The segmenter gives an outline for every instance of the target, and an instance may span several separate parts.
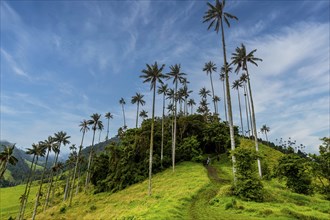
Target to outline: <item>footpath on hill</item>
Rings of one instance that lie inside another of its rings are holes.
[[[190,218],[193,219],[202,219],[207,217],[208,215],[208,211],[207,207],[209,206],[209,201],[216,196],[221,186],[221,182],[223,182],[218,175],[217,170],[214,166],[210,165],[209,165],[205,167],[207,171],[209,179],[211,180],[210,183],[200,190],[197,194],[192,201],[190,206],[189,209]]]

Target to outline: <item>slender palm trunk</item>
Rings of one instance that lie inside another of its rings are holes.
[[[252,91],[250,83],[249,74],[247,68],[246,70],[248,81],[248,85],[250,96],[251,109],[252,111],[253,130],[255,142],[256,151],[258,152],[259,151],[258,146],[257,132],[256,127],[256,120],[255,116],[253,100],[252,95]],[[258,169],[260,178],[262,178],[262,173],[260,159],[259,157],[257,160],[258,165]]]
[[[70,193],[70,184],[72,172],[72,167],[70,170],[69,168],[69,173],[67,177],[66,184],[65,188],[63,201],[65,201]]]
[[[31,176],[32,178],[33,167],[35,159],[36,154],[35,156],[34,154],[30,168],[30,170],[26,185],[25,190],[23,196],[24,194],[24,199],[21,204],[20,211],[18,219],[20,220],[23,219],[23,211],[26,198],[28,188],[30,181]]]
[[[34,176],[35,178],[34,174],[36,173],[36,168],[38,161],[39,157],[37,155],[36,159],[36,163],[35,161],[33,172],[31,177],[31,181],[30,181],[27,193],[25,199],[23,206],[22,215],[21,214],[22,218],[24,218],[24,214],[25,214],[26,207],[28,200],[32,184],[34,180]]]
[[[267,131],[265,131],[265,134],[266,138],[268,144],[269,141],[268,140]]]
[[[36,199],[33,213],[32,218],[32,220],[34,220],[37,212],[37,208],[39,204],[39,200],[42,189],[43,182],[44,176],[47,166],[48,158],[50,150],[51,149],[48,149],[46,157],[45,165],[43,171],[42,176],[40,182],[39,188]]]
[[[149,188],[148,186],[149,191],[148,193],[150,197],[152,193],[152,168],[153,152],[153,148],[154,130],[154,118],[155,104],[156,86],[156,82],[154,86],[153,96],[153,100],[152,117],[151,132],[150,143],[150,147],[149,164]]]
[[[193,114],[193,105],[191,105],[191,114]]]
[[[85,191],[87,191],[88,186],[90,179],[90,172],[92,171],[90,171],[92,159],[93,153],[94,142],[95,134],[96,129],[92,129],[94,130],[93,132],[93,136],[91,150],[89,156],[89,160],[87,170],[87,172],[85,184]]]
[[[251,136],[250,133],[249,117],[248,110],[248,106],[246,88],[246,84],[244,84],[244,92],[245,102],[246,112],[246,116],[248,131],[249,137]]]
[[[81,167],[79,167],[78,170],[78,177],[77,184],[76,188],[75,195],[77,195],[79,191],[79,188],[81,176]]]
[[[75,180],[76,174],[79,164],[79,160],[81,153],[82,148],[85,134],[86,130],[84,129],[83,128],[83,133],[80,148],[79,146],[79,150],[78,152],[76,161],[75,166],[73,177],[72,185],[71,188],[72,188],[71,193],[69,206],[70,205],[71,207],[73,195],[73,189],[75,184]]]
[[[225,70],[226,90],[227,102],[228,110],[229,126],[230,132],[231,146],[231,150],[234,151],[235,149],[234,129],[233,128],[232,109],[231,103],[230,90],[229,80],[228,71],[227,60],[226,53],[225,38],[223,25],[223,21],[221,18],[222,41],[223,49],[224,62]],[[234,180],[236,183],[236,170],[235,166],[236,162],[236,159],[234,155],[232,155],[233,170]]]
[[[227,114],[226,99],[227,101],[226,97],[225,86],[225,81],[223,81],[223,89],[224,99],[224,103],[225,117],[226,121],[228,121]]]
[[[138,121],[139,107],[139,102],[137,102],[137,108],[136,121],[136,129],[138,126]]]
[[[53,180],[54,174],[56,172],[57,175],[57,171],[55,171],[52,170],[49,180],[50,181],[49,185],[46,199],[44,207],[44,212],[47,209],[49,201],[50,194],[52,189],[53,184]],[[60,152],[56,153],[54,165],[55,168],[57,165],[58,157],[59,153]]]
[[[176,100],[177,87],[178,81],[176,81],[175,90],[175,99],[174,97],[175,102],[174,117],[173,134],[172,151],[172,163],[173,173],[175,170],[175,156],[176,140],[176,131],[177,119],[176,121],[177,113],[177,98]]]
[[[214,106],[214,114],[217,114],[216,103],[215,99],[213,98],[215,97],[214,92],[213,82],[212,78],[212,74],[210,72],[209,76],[210,74],[210,79],[212,91],[212,98]]]
[[[109,129],[109,122],[110,118],[108,118],[107,131],[106,141],[108,141]]]
[[[125,117],[124,104],[122,104],[123,117],[124,121],[124,127],[126,127],[126,121]]]
[[[247,88],[246,89],[247,96],[248,108],[249,113],[250,127],[251,133],[252,137],[254,135],[253,124],[251,111],[251,107],[250,98],[249,99],[250,95]],[[251,136],[249,137],[250,139],[251,137]]]
[[[161,167],[163,167],[162,163],[163,161],[163,154],[164,138],[164,126],[165,110],[165,91],[163,94],[163,105],[162,120],[162,132],[161,147]]]
[[[102,130],[100,129],[99,135],[99,139],[98,143],[100,143],[101,134]]]
[[[242,136],[244,136],[244,131],[242,117],[241,106],[240,97],[239,88],[237,88],[238,95],[238,99],[239,105],[240,115],[241,129]]]

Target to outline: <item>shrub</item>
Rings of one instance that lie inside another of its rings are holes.
[[[263,201],[263,186],[261,182],[259,177],[257,177],[255,167],[253,163],[257,158],[257,156],[255,152],[251,150],[244,148],[235,148],[237,149],[231,153],[236,157],[236,184],[233,186],[234,190],[234,194],[241,198],[245,200],[251,201],[255,201],[259,202]]]
[[[277,176],[281,178],[285,177],[286,181],[286,186],[294,192],[302,194],[311,194],[312,192],[312,188],[311,186],[312,180],[309,174],[306,172],[307,168],[307,164],[305,159],[298,156],[298,155],[293,154],[289,154],[281,157],[279,161],[279,164],[277,168]]]

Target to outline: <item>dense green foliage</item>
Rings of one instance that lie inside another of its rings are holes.
[[[260,179],[256,174],[256,168],[254,164],[257,158],[257,155],[254,150],[249,149],[245,148],[236,148],[232,153],[237,158],[236,165],[236,181],[234,185],[234,194],[243,199],[255,201],[260,202],[263,200],[263,186]]]
[[[119,143],[112,143],[106,148],[105,152],[98,156],[94,159],[95,163],[93,169],[91,181],[96,187],[96,192],[109,191],[116,191],[143,180],[147,177],[148,171],[149,155],[149,144],[151,120],[145,120],[140,128],[134,129],[129,129],[121,134],[121,138]],[[181,116],[177,118],[177,143],[176,162],[185,161],[190,161],[203,162],[203,154],[225,153],[230,146],[230,139],[228,126],[216,117],[212,116],[205,117],[200,115]],[[154,152],[153,161],[153,174],[162,170],[160,158],[161,134],[161,124],[162,122],[160,118],[155,118]],[[171,166],[171,131],[172,119],[166,116],[164,123],[164,148],[163,169]]]
[[[307,160],[295,154],[287,154],[280,158],[278,167],[277,171],[277,175],[280,177],[284,177],[286,180],[286,186],[294,192],[304,194],[311,194],[313,190],[311,186],[312,180],[310,173],[307,172],[308,166]]]

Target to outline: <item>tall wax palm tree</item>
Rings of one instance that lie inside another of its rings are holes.
[[[261,129],[261,132],[265,134],[267,142],[268,142],[268,138],[267,134],[270,130],[270,128],[265,124],[261,127],[260,131]]]
[[[239,88],[243,87],[242,86],[242,82],[239,80],[235,80],[233,83],[232,88],[237,90],[239,107],[240,114],[241,130],[242,136],[244,136],[244,131],[242,117],[241,106],[240,97]]]
[[[32,218],[34,220],[37,213],[37,209],[39,204],[39,200],[41,195],[42,187],[45,174],[45,172],[47,168],[47,166],[49,154],[52,150],[54,147],[54,141],[55,141],[53,137],[51,136],[49,136],[46,140],[40,143],[47,151],[45,162],[45,163],[42,174],[40,182],[39,187],[36,198],[34,209],[33,213]]]
[[[28,191],[26,192],[25,201],[24,200],[21,216],[21,218],[24,218],[25,210],[26,210],[26,206],[29,196],[32,184],[32,183],[34,180],[34,174],[36,173],[36,169],[38,161],[40,157],[44,157],[46,152],[46,147],[41,143],[43,142],[39,142],[36,146],[35,157],[36,155],[36,162],[35,160],[33,171],[30,182],[28,187]]]
[[[73,186],[72,189],[72,191],[70,185],[72,177],[75,162],[77,158],[77,154],[76,149],[77,149],[75,145],[76,144],[72,144],[69,148],[71,152],[67,161],[67,168],[69,171],[69,173],[67,175],[66,184],[64,192],[64,197],[63,201],[65,201],[73,190]]]
[[[212,77],[212,72],[216,72],[217,68],[215,64],[211,61],[207,62],[209,63],[205,63],[205,65],[203,69],[204,72],[206,72],[206,74],[210,76],[210,79],[212,91],[212,98],[214,105],[214,113],[217,114],[216,105],[214,98],[215,97],[213,84]]]
[[[83,120],[80,124],[79,126],[81,127],[80,131],[83,133],[82,136],[81,143],[79,147],[77,158],[76,158],[74,171],[72,184],[71,189],[70,202],[69,204],[71,207],[73,195],[73,190],[75,183],[75,179],[76,175],[79,165],[79,158],[80,158],[83,145],[83,141],[84,141],[85,134],[89,129],[88,124],[89,126],[89,122],[87,120]],[[113,117],[109,111],[106,115],[106,118],[108,118],[108,120]],[[78,177],[78,181],[77,186],[79,183],[79,179]]]
[[[204,99],[207,100],[207,96],[211,96],[210,93],[210,91],[205,88],[207,87],[204,87],[200,89],[199,94],[203,100]]]
[[[124,106],[126,103],[124,99],[125,98],[121,98],[119,101],[120,105],[121,103],[123,114],[124,124],[124,128],[126,128],[126,125],[125,112]]]
[[[227,102],[226,89],[225,83],[226,81],[226,76],[225,72],[226,70],[224,65],[223,65],[220,70],[220,81],[222,81],[224,99],[224,103],[225,117],[226,121],[228,121],[227,111],[227,107],[226,100]],[[228,66],[227,69],[227,70],[229,74],[232,70],[232,68]]]
[[[246,87],[247,81],[247,75],[244,73],[243,73],[240,78],[240,80],[243,84],[244,93],[244,97],[246,110],[246,115],[247,125],[248,129],[246,133],[248,133],[250,138],[251,134],[251,132],[250,134],[252,127],[250,130],[250,123],[251,121],[251,128],[252,126],[251,114],[250,107],[250,103],[247,97],[248,96]],[[250,120],[249,119],[250,117]]]
[[[247,54],[244,44],[241,44],[241,47],[237,47],[235,51],[236,52],[232,54],[233,65],[237,65],[235,72],[237,72],[238,73],[241,69],[246,72],[247,78],[250,97],[251,110],[253,130],[254,136],[255,141],[256,151],[258,151],[258,143],[257,134],[256,123],[252,93],[249,74],[248,69],[248,63],[251,63],[257,66],[258,66],[256,62],[258,61],[262,61],[262,59],[254,57],[254,53],[256,52],[256,49]],[[260,177],[262,177],[262,174],[260,160],[258,157],[258,168]]]
[[[215,103],[216,109],[217,114],[218,112],[218,102],[221,100],[219,96],[215,95],[213,99],[211,100]]]
[[[162,111],[163,109],[162,114],[162,131],[161,148],[161,168],[162,166],[163,158],[163,154],[164,138],[164,127],[165,111],[165,98],[168,91],[168,85],[166,84],[162,84],[162,85],[158,87],[158,94],[162,94],[163,96],[163,106]]]
[[[142,110],[139,115],[144,121],[148,116],[148,112],[144,110]]]
[[[90,116],[93,119],[88,120],[88,124],[92,126],[93,133],[92,144],[89,155],[89,159],[88,163],[86,179],[85,184],[85,190],[87,190],[88,185],[90,181],[91,170],[92,160],[94,152],[93,153],[94,147],[94,142],[96,130],[104,129],[103,128],[103,124],[101,120],[101,114],[94,113],[94,114]],[[122,99],[123,101],[123,98]]]
[[[214,30],[218,33],[221,28],[222,41],[224,65],[224,67],[226,86],[226,94],[228,111],[228,115],[230,132],[231,146],[231,150],[235,150],[234,127],[233,125],[232,110],[230,91],[229,77],[228,72],[228,66],[226,52],[225,36],[224,29],[223,21],[230,27],[229,19],[233,19],[238,20],[237,17],[224,11],[225,5],[225,0],[220,1],[216,0],[214,5],[207,3],[209,8],[206,12],[204,16],[204,22],[210,22],[208,29],[214,26]],[[236,171],[235,166],[236,159],[235,156],[232,156],[233,167],[234,179],[235,181],[235,175]]]
[[[180,64],[177,64],[170,66],[170,71],[167,75],[169,79],[172,78],[173,80],[173,84],[175,84],[175,88],[174,93],[175,96],[174,101],[175,101],[174,106],[174,118],[173,133],[172,152],[172,162],[173,172],[175,169],[175,157],[176,139],[177,121],[176,119],[177,115],[177,98],[178,86],[178,82],[183,83],[186,73],[181,72],[181,66]]]
[[[140,94],[141,93],[136,93],[136,95],[132,97],[131,102],[133,104],[135,104],[136,102],[137,106],[136,121],[136,129],[138,126],[138,122],[139,108],[140,104],[142,106],[144,106],[145,102],[143,99],[144,95]]]
[[[33,171],[33,166],[35,162],[35,160],[37,153],[37,148],[38,148],[37,144],[32,144],[32,148],[28,148],[26,152],[26,154],[33,155],[30,168],[28,177],[25,188],[23,195],[23,202],[21,204],[20,210],[18,218],[20,220],[21,218],[22,220],[24,216],[22,216],[25,202],[27,198],[27,193],[30,181],[31,177],[32,179]]]
[[[184,101],[184,114],[187,115],[188,113],[188,109],[187,104],[188,98],[190,95],[191,92],[192,94],[192,90],[189,90],[187,85],[185,83],[182,90]]]
[[[105,114],[105,118],[107,118],[108,122],[107,127],[107,131],[106,142],[108,140],[109,132],[109,122],[111,118],[112,120],[113,116],[110,112],[108,112]]]
[[[15,144],[12,146],[4,146],[4,150],[0,153],[0,179],[2,178],[7,168],[8,164],[16,165],[16,164],[18,161],[18,159],[13,155]]]
[[[54,139],[57,143],[57,145],[58,149],[54,152],[56,153],[54,165],[56,167],[58,162],[58,158],[60,151],[61,145],[65,145],[70,144],[70,141],[68,139],[71,137],[69,136],[68,136],[66,132],[61,131],[54,134]],[[49,186],[47,194],[47,196],[44,208],[45,210],[48,206],[51,189],[52,191],[52,197],[53,199],[56,187],[57,181],[57,177],[55,180],[54,188],[53,186],[52,188],[53,178],[54,173],[56,178],[58,174],[57,170],[54,170],[57,172],[52,172]]]
[[[197,104],[195,103],[194,99],[189,99],[187,105],[191,107],[191,114],[193,114],[193,106]]]
[[[150,141],[149,170],[149,180],[148,191],[149,197],[152,193],[152,184],[151,180],[152,176],[152,164],[153,154],[154,126],[154,120],[155,106],[156,86],[157,82],[163,84],[162,80],[161,79],[165,77],[162,73],[162,72],[165,66],[164,64],[159,67],[158,66],[157,62],[156,62],[152,65],[146,64],[146,69],[142,70],[142,75],[139,77],[144,79],[143,83],[150,82],[150,90],[153,90],[153,103],[152,112],[151,133]]]

